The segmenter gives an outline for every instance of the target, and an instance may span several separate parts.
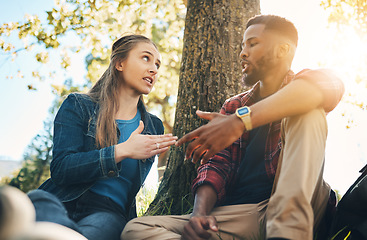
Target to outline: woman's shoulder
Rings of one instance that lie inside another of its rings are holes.
[[[161,119],[155,115],[151,113],[147,112],[148,115],[152,121],[154,126],[159,134],[163,134],[164,130],[164,128],[163,123]]]
[[[79,105],[82,107],[93,107],[97,105],[97,104],[88,94],[73,92],[75,93],[70,93],[65,99],[63,103],[64,104],[70,103],[73,104]]]
[[[60,108],[58,111],[58,115],[63,115],[67,113],[70,114],[70,113],[74,113],[84,118],[85,117],[89,117],[95,113],[97,109],[97,103],[93,101],[91,97],[86,94],[80,93],[69,93],[71,94],[67,95]]]
[[[87,94],[83,93],[75,92],[68,94],[66,98],[66,100],[68,99],[70,101],[80,101],[93,102],[92,98]]]
[[[163,125],[163,124],[160,118],[153,114],[149,112],[147,112],[147,113],[152,120],[153,122]]]

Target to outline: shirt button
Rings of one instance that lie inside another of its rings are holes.
[[[108,177],[112,177],[116,176],[116,172],[111,170],[112,171],[109,171],[107,175]]]

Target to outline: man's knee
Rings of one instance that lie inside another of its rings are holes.
[[[305,113],[288,117],[286,120],[287,124],[305,124],[310,125],[315,124],[313,125],[319,124],[324,125],[326,128],[326,115],[324,109],[320,108],[317,108]]]
[[[325,111],[321,108],[317,108],[310,111],[306,113],[285,118],[282,124],[283,131],[283,135],[292,137],[306,137],[309,135],[315,135],[320,137],[326,140],[327,132],[327,124]]]
[[[136,234],[142,231],[144,232],[144,226],[149,227],[146,225],[144,225],[144,221],[145,217],[138,217],[140,218],[135,218],[131,220],[126,224],[122,233],[121,234],[121,238],[122,240],[126,239],[126,240],[130,239],[134,239],[136,236]]]

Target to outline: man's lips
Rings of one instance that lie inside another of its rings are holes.
[[[242,73],[246,73],[248,69],[250,64],[249,63],[248,61],[242,61]]]

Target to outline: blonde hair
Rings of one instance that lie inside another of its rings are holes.
[[[116,64],[127,59],[129,53],[138,43],[143,42],[152,43],[157,49],[157,46],[149,39],[141,35],[128,35],[121,38],[114,42],[110,59],[110,63],[107,69],[87,94],[91,97],[93,101],[97,102],[99,106],[99,110],[96,125],[96,146],[101,148],[111,146],[117,144],[118,141],[117,136],[117,126],[114,117],[119,108],[118,91],[121,85],[121,79],[119,79],[119,74],[116,68]]]

